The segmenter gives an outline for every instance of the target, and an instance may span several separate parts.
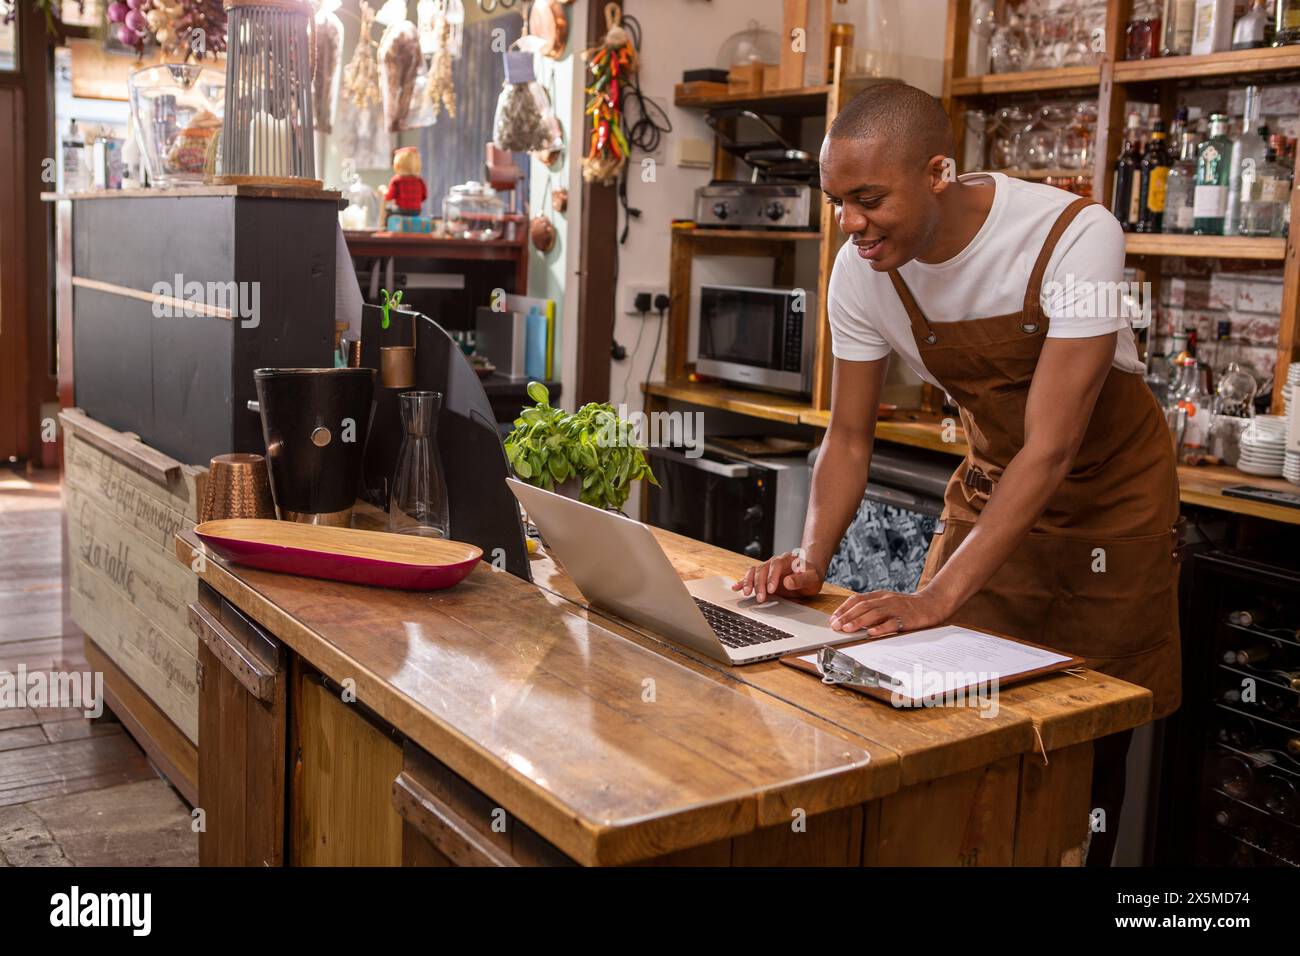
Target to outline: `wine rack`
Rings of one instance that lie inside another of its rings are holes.
[[[1184,698],[1172,732],[1167,734],[1158,843],[1160,862],[1300,868],[1300,571],[1235,553],[1211,552],[1194,557],[1183,623]]]

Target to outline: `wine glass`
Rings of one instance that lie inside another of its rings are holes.
[[[1006,24],[1000,25],[995,32],[990,42],[990,55],[992,71],[996,73],[1016,72],[1026,69],[1031,57],[1030,43],[1024,27],[1024,22],[1019,15],[1013,13]]]

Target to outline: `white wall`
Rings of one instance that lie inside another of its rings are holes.
[[[641,22],[643,33],[640,79],[642,91],[666,109],[673,126],[655,154],[655,182],[642,182],[638,152],[628,184],[628,205],[643,210],[642,218],[632,222],[627,242],[621,247],[614,337],[632,352],[642,319],[621,314],[628,286],[655,286],[667,290],[671,219],[693,216],[695,188],[709,182],[710,171],[675,166],[675,142],[682,137],[712,138],[700,110],[681,110],[672,106],[673,89],[684,69],[713,66],[723,41],[755,19],[762,26],[780,33],[782,2],[773,0],[628,0],[626,10]],[[850,0],[850,18],[856,22],[856,45],[863,48],[869,43],[893,52],[893,74],[936,95],[941,91],[947,0]],[[617,404],[626,387],[629,409],[641,408],[640,383],[645,380],[654,346],[657,316],[652,313],[639,350],[625,361],[611,363],[611,400]],[[876,11],[888,22],[888,36],[866,39]],[[661,342],[651,379],[663,379],[665,344]],[[837,18],[843,6],[835,4]]]

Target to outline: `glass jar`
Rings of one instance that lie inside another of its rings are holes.
[[[1132,13],[1126,27],[1126,60],[1144,60],[1158,57],[1163,43],[1162,18],[1162,7],[1154,0],[1138,0],[1133,4]]]
[[[472,181],[451,188],[443,204],[444,227],[448,235],[453,238],[488,240],[499,238],[502,234],[504,219],[504,203],[488,184]]]
[[[996,124],[991,141],[989,163],[990,168],[998,170],[1019,168],[1021,164],[1021,149],[1023,133],[1030,120],[1029,114],[1017,107],[1008,107],[999,110],[996,115]]]
[[[1020,140],[1020,165],[1030,170],[1044,170],[1054,168],[1057,157],[1056,153],[1060,131],[1066,124],[1066,115],[1063,110],[1053,106],[1044,106],[1037,110],[1033,118],[1026,126]]]
[[[962,170],[968,172],[986,169],[988,151],[988,135],[993,126],[993,120],[989,113],[982,110],[972,109],[965,112],[964,116],[965,142],[964,146]]]
[[[409,391],[399,394],[399,406],[403,429],[403,437],[399,452],[389,500],[389,531],[428,537],[446,538],[450,536],[449,506],[447,488],[436,439],[437,423],[442,404],[442,393],[433,391]]]
[[[1056,166],[1061,169],[1083,174],[1090,174],[1094,158],[1092,149],[1097,121],[1097,107],[1095,102],[1084,102],[1076,105],[1068,123],[1060,132],[1056,147]]]
[[[214,67],[197,64],[164,64],[135,71],[129,78],[128,84],[132,116],[151,186],[162,187],[204,182],[216,172],[224,99],[224,74]]]
[[[718,68],[726,70],[751,63],[776,64],[780,62],[781,47],[779,34],[761,27],[758,21],[750,19],[745,29],[731,35],[721,45],[716,62]]]
[[[380,205],[375,192],[363,182],[358,174],[353,172],[351,179],[343,191],[344,197],[348,203],[347,207],[339,212],[340,225],[343,229],[353,231],[374,230],[379,227]]]

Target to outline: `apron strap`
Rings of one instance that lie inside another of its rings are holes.
[[[888,275],[907,313],[915,339],[919,343],[934,344],[936,336],[910,290],[897,270],[890,270]]]
[[[1042,283],[1050,260],[1062,235],[1080,213],[1095,202],[1091,198],[1080,197],[1065,208],[1053,225],[1047,236],[1033,268],[1027,286],[1024,303],[1022,329],[1031,334],[1038,331],[1040,327],[1048,324],[1048,317],[1044,315],[1041,305]]]

